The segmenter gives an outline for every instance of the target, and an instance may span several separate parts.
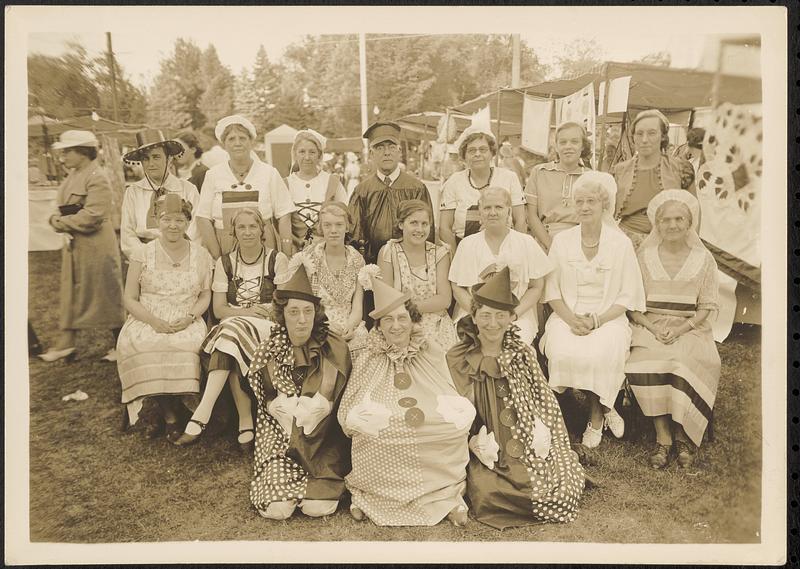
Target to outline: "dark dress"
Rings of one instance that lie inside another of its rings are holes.
[[[256,439],[250,496],[253,506],[264,511],[270,502],[293,500],[339,500],[345,491],[344,477],[351,471],[350,454],[350,439],[345,436],[337,420],[338,407],[352,366],[346,342],[330,332],[322,343],[312,337],[303,347],[293,347],[289,344],[286,329],[277,325],[273,329],[269,340],[262,343],[254,354],[248,378],[257,403]],[[268,404],[277,397],[279,391],[289,396],[296,395],[312,397],[327,390],[325,396],[333,404],[330,413],[307,435],[293,421],[291,433],[287,433],[275,418],[267,410]],[[281,366],[275,362],[291,362],[287,369],[291,379],[275,370]],[[284,352],[281,346],[288,346],[288,352]]]
[[[499,446],[498,460],[490,470],[472,453],[467,470],[467,494],[473,514],[478,521],[498,529],[544,522],[568,522],[575,519],[584,485],[584,474],[576,453],[572,451],[559,406],[541,371],[533,349],[519,340],[514,325],[505,333],[501,355],[497,358],[483,356],[471,316],[466,316],[458,326],[465,339],[448,352],[447,361],[457,388],[461,394],[473,399],[477,414],[472,431],[473,436],[484,424],[488,433],[493,433]]]
[[[354,226],[353,231],[353,240],[363,244],[363,254],[367,265],[376,263],[379,250],[391,238],[400,237],[397,225],[397,211],[402,200],[420,199],[431,207],[430,195],[424,183],[407,173],[401,172],[392,185],[388,186],[374,174],[356,186],[350,200],[349,207]],[[428,241],[435,242],[435,229],[432,222]]]

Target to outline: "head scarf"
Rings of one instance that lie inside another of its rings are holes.
[[[639,247],[644,248],[657,246],[661,243],[662,239],[656,223],[656,215],[660,207],[666,203],[672,201],[676,201],[682,203],[688,207],[692,217],[692,223],[687,233],[686,241],[691,248],[704,247],[701,242],[697,232],[699,223],[700,212],[699,203],[695,197],[688,191],[681,189],[671,189],[659,192],[656,196],[651,199],[647,209],[647,215],[652,227],[651,231]]]
[[[327,140],[323,135],[312,129],[301,129],[295,135],[291,150],[291,156],[293,167],[296,163],[296,150],[299,143],[304,140],[309,140],[317,146],[319,153],[317,168],[319,170],[324,159],[324,151]]]
[[[603,211],[602,221],[605,226],[620,232],[616,220],[614,220],[615,204],[617,192],[617,185],[612,175],[604,172],[593,170],[589,170],[579,176],[573,185],[573,196],[581,187],[600,187],[608,195],[608,208]]]
[[[220,143],[223,143],[222,137],[227,127],[233,125],[240,125],[248,132],[253,140],[255,140],[257,136],[257,132],[255,126],[245,117],[241,115],[231,115],[222,118],[218,121],[215,130],[215,136]]]

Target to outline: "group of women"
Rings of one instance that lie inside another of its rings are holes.
[[[292,411],[263,397],[262,373],[251,373],[254,362],[279,344],[286,353],[286,297],[276,309],[277,294],[303,275],[310,290],[292,298],[311,300],[313,329],[347,343],[346,354],[333,359],[345,383],[335,399],[312,408],[320,416],[333,416],[348,439],[346,487],[352,497],[351,514],[384,525],[433,525],[446,517],[459,526],[467,521],[468,502],[476,519],[497,528],[544,521],[574,520],[585,478],[569,438],[555,393],[582,392],[589,406],[581,444],[597,448],[606,429],[619,438],[626,427],[614,404],[626,381],[644,414],[653,418],[657,438],[649,463],[662,469],[674,459],[689,467],[711,417],[721,366],[709,323],[717,307],[716,264],[697,236],[699,208],[683,166],[664,154],[668,122],[658,111],[647,111],[632,122],[636,157],[617,166],[613,176],[592,170],[582,161],[588,140],[582,126],[569,122],[556,129],[557,161],[536,166],[523,190],[515,173],[492,165],[497,145],[492,133],[471,127],[461,138],[458,150],[467,167],[443,185],[438,244],[428,241],[434,212],[420,199],[401,202],[395,234],[369,266],[347,240],[352,221],[341,183],[320,168],[326,138],[310,129],[298,132],[292,150],[296,171],[285,180],[251,151],[257,134],[251,122],[238,114],[220,120],[214,133],[230,158],[204,172],[186,155],[196,149],[196,139],[167,140],[157,130],[140,133],[137,148],[124,156],[143,165],[144,179],[126,190],[120,239],[128,267],[122,295],[119,255],[108,220],[108,183],[95,162],[97,142],[90,133],[66,132],[61,140],[65,163],[74,169],[60,191],[61,210],[49,223],[67,236],[62,273],[62,337],[43,358],[49,362],[75,354],[75,330],[91,326],[116,330],[118,368],[128,423],[136,423],[145,402],[155,401],[161,419],[146,430],[181,447],[200,440],[225,385],[229,386],[238,417],[238,446],[259,456],[272,453],[257,430],[267,424],[280,436],[292,437]],[[294,511],[271,494],[255,506],[266,518],[283,519]],[[289,366],[311,366],[312,353],[295,345],[294,356],[282,355]],[[334,502],[307,507],[309,515],[328,515]],[[292,313],[292,324],[312,334],[301,313]],[[549,373],[542,373],[534,344],[536,336]],[[121,293],[128,319],[111,306]],[[203,179],[200,190],[186,178]],[[374,307],[363,300],[371,289]]]

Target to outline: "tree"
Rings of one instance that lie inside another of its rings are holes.
[[[200,80],[202,93],[198,101],[198,109],[205,119],[204,123],[215,124],[220,118],[232,114],[234,106],[234,78],[230,70],[220,62],[216,49],[213,44],[208,46],[202,54],[200,62]]]
[[[660,51],[648,54],[642,57],[639,61],[646,64],[663,66],[668,67],[671,65],[671,54],[667,51]]]
[[[558,77],[563,78],[573,78],[590,72],[595,68],[602,63],[603,53],[603,48],[593,39],[580,39],[576,41],[565,45],[562,53],[555,57],[555,63],[560,73]]]
[[[147,118],[147,103],[144,91],[131,84],[125,76],[124,69],[115,61],[115,78],[118,106],[118,120],[127,123],[144,123]],[[92,59],[91,76],[97,88],[100,102],[98,112],[107,117],[113,119],[113,97],[111,75],[107,57],[103,55]]]
[[[200,108],[200,100],[205,88],[201,69],[202,51],[193,42],[177,38],[172,56],[161,62],[159,75],[155,78],[154,85],[150,93],[150,104],[149,121],[155,126],[178,128],[192,127],[199,130],[206,122],[206,118]]]
[[[93,81],[91,70],[92,66],[84,47],[76,43],[69,43],[67,53],[57,57],[35,54],[28,56],[28,96],[29,106],[41,109],[50,116],[61,119],[89,114],[100,106],[100,98],[97,87]]]

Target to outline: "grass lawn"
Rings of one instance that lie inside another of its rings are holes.
[[[313,520],[300,515],[282,523],[262,519],[250,505],[248,494],[252,458],[239,453],[232,433],[203,438],[195,447],[177,448],[164,439],[146,440],[139,429],[120,432],[119,384],[115,365],[98,360],[111,347],[111,332],[88,332],[78,335],[79,357],[74,363],[48,363],[30,359],[30,540],[36,542],[70,542],[81,543],[213,540],[553,541],[637,543],[756,543],[760,541],[761,427],[760,327],[738,325],[720,349],[723,366],[715,413],[715,440],[702,446],[693,468],[683,472],[674,464],[665,471],[653,471],[647,461],[653,433],[620,441],[607,438],[590,456],[587,471],[599,486],[585,492],[577,520],[567,525],[542,525],[498,531],[472,520],[465,528],[456,528],[445,522],[431,528],[382,528],[352,519],[343,507],[329,518]],[[57,334],[58,278],[61,252],[29,253],[29,317],[44,347],[51,345]],[[89,394],[88,400],[63,402],[61,397],[79,389]]]

